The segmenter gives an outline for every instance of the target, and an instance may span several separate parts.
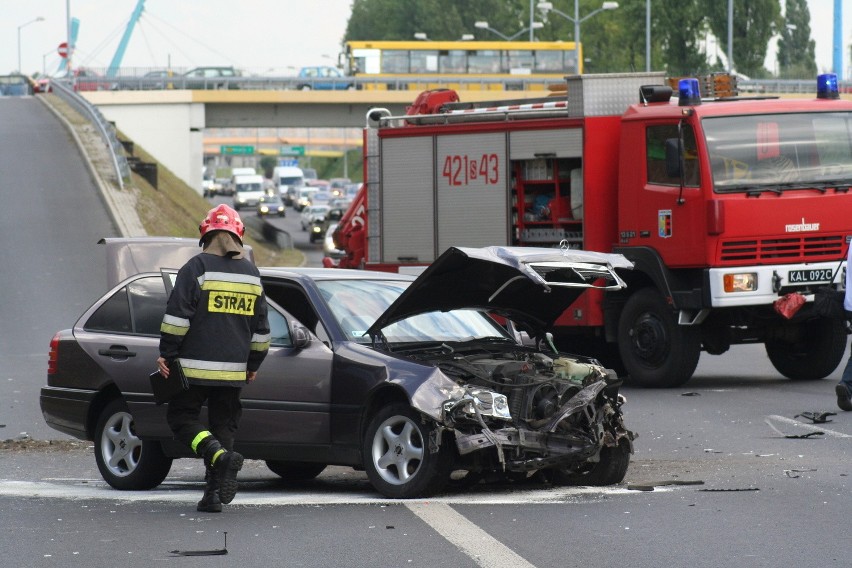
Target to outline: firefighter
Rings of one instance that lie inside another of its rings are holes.
[[[852,411],[852,352],[850,352],[850,356],[842,374],[841,380],[835,387],[837,398],[837,403],[840,409],[847,411]],[[847,255],[847,261],[844,302],[843,303],[847,319],[852,320],[852,246],[850,246]]]
[[[177,359],[190,387],[169,400],[167,412],[168,423],[177,440],[188,445],[205,463],[205,491],[196,508],[201,512],[221,512],[223,505],[232,502],[237,490],[237,475],[243,464],[243,456],[232,450],[242,410],[240,399],[241,387],[255,380],[260,366],[268,350],[270,338],[266,301],[258,269],[245,255],[242,239],[245,229],[237,212],[223,204],[210,210],[199,227],[202,252],[188,261],[178,272],[162,323],[157,368],[168,378],[170,363]],[[206,400],[208,408],[208,427],[200,421],[201,408]]]

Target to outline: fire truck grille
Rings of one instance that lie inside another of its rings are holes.
[[[844,236],[840,234],[834,235],[804,236],[794,236],[774,238],[739,240],[726,240],[721,243],[721,262],[730,265],[747,263],[764,264],[782,262],[814,262],[840,259],[844,253]]]

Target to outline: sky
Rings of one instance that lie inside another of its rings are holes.
[[[231,65],[253,75],[290,75],[303,66],[335,64],[350,13],[352,0],[146,0],[143,15],[133,32],[121,66],[144,69],[170,67],[187,69],[197,66]],[[46,72],[51,75],[58,68],[60,59],[56,52],[59,43],[65,41],[68,9],[80,22],[74,66],[108,68],[138,0],[0,0],[0,75],[18,70],[18,57],[24,73]],[[832,65],[833,12],[834,0],[809,0],[812,35],[816,42],[817,67],[821,71],[830,71]],[[852,0],[843,0],[844,79],[850,79],[849,44],[852,39]]]

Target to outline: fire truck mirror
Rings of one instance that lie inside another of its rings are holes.
[[[681,165],[682,161],[681,160],[679,140],[676,138],[670,138],[665,140],[665,161],[667,177],[672,178],[679,178],[682,176]]]

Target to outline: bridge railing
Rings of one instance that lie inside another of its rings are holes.
[[[123,147],[117,137],[116,130],[113,124],[107,121],[100,111],[77,93],[73,89],[68,83],[54,79],[51,83],[51,90],[65,102],[93,124],[108,148],[112,164],[117,180],[120,189],[124,189],[124,181],[130,177],[130,169],[126,158],[123,153]]]
[[[456,77],[450,78],[430,76],[406,75],[386,77],[303,78],[290,76],[187,77],[179,74],[169,77],[149,77],[122,74],[116,77],[106,77],[96,73],[83,79],[77,78],[77,91],[114,90],[272,90],[338,91],[353,90],[380,91],[419,91],[437,88],[453,88],[459,90],[492,91],[545,91],[548,86],[561,83],[559,79],[541,77],[534,75],[522,75],[499,78]],[[738,84],[741,94],[761,93],[776,94],[815,94],[816,80],[782,80],[778,79],[746,80],[739,79]],[[852,93],[852,81],[840,81],[841,92]]]

